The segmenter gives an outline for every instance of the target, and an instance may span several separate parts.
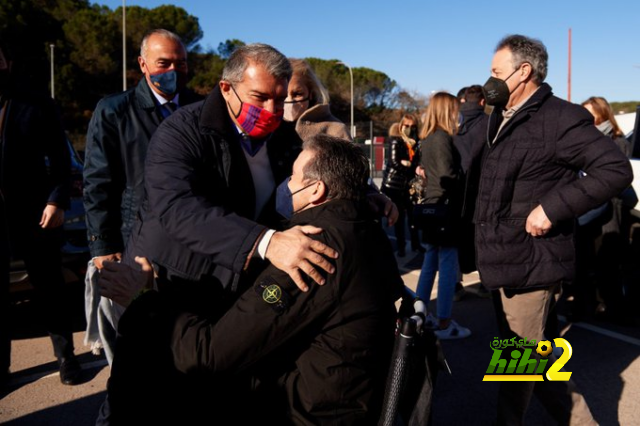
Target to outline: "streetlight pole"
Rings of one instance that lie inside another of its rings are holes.
[[[352,68],[347,64],[341,61],[337,63],[343,65],[348,68],[350,74],[351,92],[351,122],[350,131],[351,135],[355,140],[356,133],[354,125],[354,92],[353,75]]]
[[[126,68],[126,61],[127,63],[126,56],[126,11],[125,0],[121,3],[123,4],[122,9],[122,33],[123,55],[123,91],[127,91]]]
[[[50,63],[50,69],[51,89],[51,99],[55,99],[54,77],[54,44],[50,44],[50,54],[51,58]]]

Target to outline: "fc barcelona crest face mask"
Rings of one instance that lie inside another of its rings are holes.
[[[232,85],[231,88],[241,104],[240,110],[237,114],[233,113],[238,124],[249,137],[259,139],[264,138],[275,131],[279,126],[282,120],[283,116],[282,112],[274,114],[262,108],[242,101]]]

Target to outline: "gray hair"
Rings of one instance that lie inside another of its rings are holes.
[[[255,43],[238,47],[230,56],[222,72],[222,79],[231,83],[238,83],[242,81],[244,73],[250,62],[263,65],[269,74],[277,79],[283,79],[290,80],[292,73],[292,69],[288,59],[280,52],[271,46],[260,43]]]
[[[513,56],[513,63],[514,69],[518,68],[524,63],[529,63],[532,68],[532,79],[535,83],[540,84],[545,80],[547,74],[548,60],[548,54],[546,48],[543,43],[539,40],[516,34],[504,37],[498,44],[495,50],[496,52],[505,48],[509,49]]]
[[[186,49],[180,37],[176,34],[168,30],[164,29],[154,29],[147,32],[144,36],[141,43],[140,50],[140,56],[144,59],[146,59],[146,55],[148,48],[148,41],[151,36],[156,35],[172,40],[182,45],[186,53]]]
[[[365,198],[369,174],[369,162],[362,149],[357,145],[347,140],[323,134],[319,134],[304,141],[303,149],[313,151],[315,154],[303,168],[303,174],[304,180],[315,180],[324,182],[328,190],[328,199],[344,199],[361,201]]]

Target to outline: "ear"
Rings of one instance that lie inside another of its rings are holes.
[[[222,80],[219,82],[219,86],[221,90],[222,94],[225,99],[225,100],[229,100],[229,98],[231,95],[231,89],[232,91],[231,85],[229,82]]]
[[[311,196],[309,197],[309,201],[311,204],[318,205],[323,203],[327,201],[328,193],[328,188],[324,182],[318,181],[315,185],[312,192]]]
[[[142,56],[138,56],[138,62],[142,73],[145,74],[146,74],[144,68],[145,61]]]
[[[532,65],[526,62],[522,64],[521,82],[522,81],[529,80],[532,74]]]

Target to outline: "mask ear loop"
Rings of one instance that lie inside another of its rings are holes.
[[[231,83],[229,83],[230,86],[232,90],[240,102],[241,103],[239,111],[237,114],[234,112],[228,101],[227,102],[227,106],[228,104],[229,108],[233,114],[236,119],[239,117],[242,112],[244,102],[243,104],[243,102],[235,90],[235,89]]]

